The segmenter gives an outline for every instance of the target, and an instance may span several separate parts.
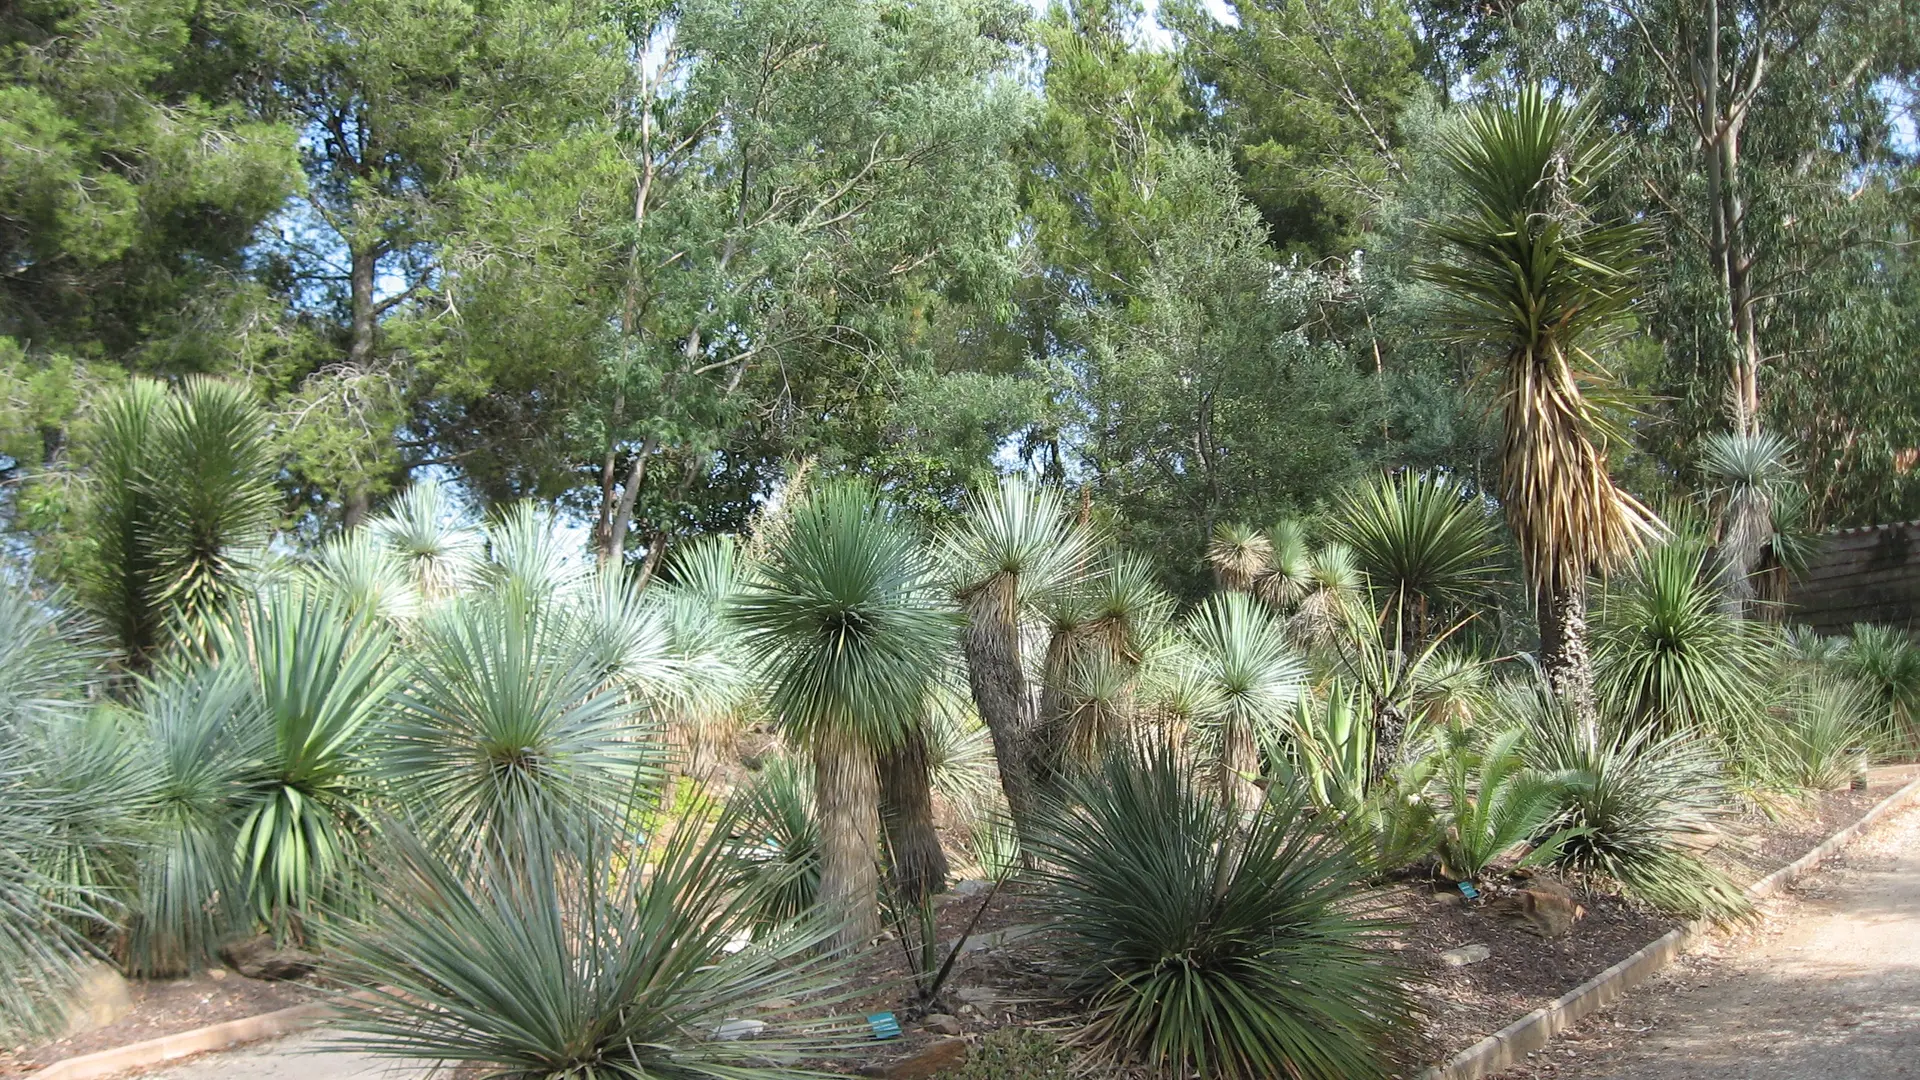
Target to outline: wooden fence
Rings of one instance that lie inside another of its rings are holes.
[[[1911,628],[1920,613],[1920,521],[1846,529],[1827,535],[1802,577],[1788,585],[1788,618],[1825,634],[1846,633],[1854,623],[1878,623]]]

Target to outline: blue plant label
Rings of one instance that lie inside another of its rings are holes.
[[[1470,882],[1459,882],[1458,888],[1462,895],[1469,900],[1475,899],[1479,896],[1478,892]]]
[[[892,1012],[882,1012],[867,1016],[867,1020],[875,1040],[886,1040],[901,1037],[902,1029],[898,1020]]]

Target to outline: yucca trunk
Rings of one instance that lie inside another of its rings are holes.
[[[816,809],[820,839],[820,880],[817,900],[822,909],[844,920],[828,943],[835,953],[863,947],[877,934],[878,878],[879,787],[873,750],[854,735],[826,729],[817,734],[812,742]]]
[[[924,730],[916,725],[904,740],[879,755],[878,769],[881,815],[889,848],[894,889],[905,901],[915,904],[945,888],[949,867],[934,821],[927,745]]]
[[[992,740],[1002,786],[1015,828],[1024,836],[1033,824],[1036,793],[1035,773],[1036,731],[1033,705],[1018,648],[1018,627],[1007,592],[1014,586],[1009,582],[988,586],[972,597],[968,605],[968,623],[962,642],[972,698]]]
[[[1218,779],[1221,795],[1238,814],[1245,815],[1258,808],[1263,797],[1263,791],[1254,779],[1261,773],[1258,748],[1249,725],[1243,721],[1234,721],[1227,724],[1222,734],[1221,756],[1218,765]]]
[[[1585,579],[1578,584],[1561,587],[1541,600],[1539,607],[1542,668],[1554,693],[1571,706],[1581,725],[1582,734],[1597,739],[1597,711],[1587,630]]]

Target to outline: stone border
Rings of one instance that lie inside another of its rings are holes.
[[[1530,1012],[1445,1062],[1421,1073],[1421,1080],[1480,1080],[1521,1062],[1527,1053],[1547,1046],[1555,1036],[1617,1000],[1673,961],[1689,944],[1712,928],[1712,920],[1702,919],[1670,931],[1547,1005]],[[1750,885],[1746,891],[1753,900],[1769,897],[1794,884],[1865,831],[1913,801],[1920,788],[1917,777],[1879,803],[1853,824],[1834,834],[1798,859]]]
[[[334,1014],[326,1002],[311,1002],[58,1061],[31,1075],[36,1080],[94,1080],[129,1070],[153,1066],[185,1057],[287,1035],[319,1025]]]

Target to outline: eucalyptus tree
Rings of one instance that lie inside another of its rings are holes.
[[[876,929],[880,816],[876,754],[900,743],[920,720],[929,688],[958,627],[918,538],[867,486],[838,480],[815,488],[792,512],[758,576],[740,590],[731,611],[768,690],[770,706],[789,738],[806,749],[812,758],[821,851],[818,903],[846,919],[832,940],[839,950],[864,945]]]
[[[1521,90],[1511,105],[1480,105],[1443,135],[1442,152],[1464,194],[1464,207],[1428,228],[1446,256],[1420,269],[1450,301],[1447,328],[1462,345],[1491,351],[1501,416],[1500,493],[1529,587],[1538,605],[1543,666],[1556,692],[1571,698],[1590,732],[1596,723],[1586,625],[1588,576],[1611,566],[1660,526],[1652,514],[1613,481],[1607,463],[1613,439],[1603,413],[1581,388],[1602,370],[1596,354],[1620,333],[1637,292],[1645,232],[1637,225],[1596,221],[1584,208],[1619,154],[1617,145],[1596,134],[1590,115],[1536,86]]]

